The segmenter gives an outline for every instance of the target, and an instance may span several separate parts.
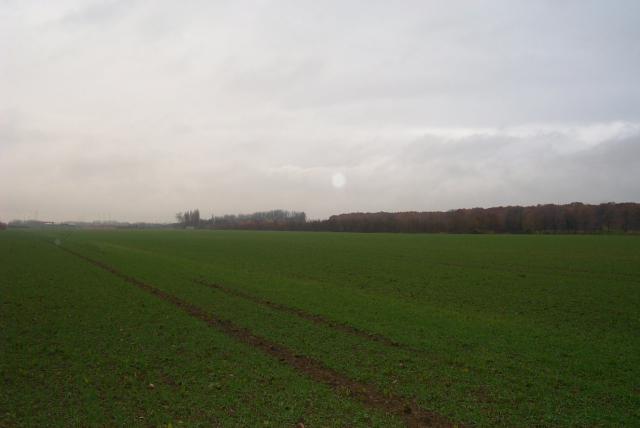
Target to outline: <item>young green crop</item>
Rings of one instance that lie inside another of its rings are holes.
[[[267,426],[294,426],[300,422],[310,426],[358,425],[401,426],[401,421],[363,407],[358,403],[335,396],[330,388],[311,381],[249,347],[240,344],[162,301],[155,298],[29,234],[8,233],[0,237],[0,287],[2,292],[0,374],[0,426]]]
[[[370,384],[387,393],[417,400],[420,406],[458,422],[487,426],[635,425],[640,423],[639,368],[640,239],[624,236],[493,236],[177,231],[75,231],[71,233],[49,233],[46,240],[61,239],[61,244],[101,261],[267,338],[318,360],[345,376]],[[263,299],[388,338],[402,346],[390,346],[256,302]],[[194,283],[192,279],[203,279],[252,296],[252,300]],[[327,415],[318,410],[319,421]]]

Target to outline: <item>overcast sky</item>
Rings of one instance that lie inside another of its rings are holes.
[[[537,1],[198,1],[57,1],[0,0],[0,220],[18,219],[171,221],[175,212],[198,207],[204,216],[281,208],[306,211],[311,219],[352,211],[440,210],[463,207],[569,202],[640,201],[640,1],[569,0]]]

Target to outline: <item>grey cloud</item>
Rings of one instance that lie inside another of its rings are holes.
[[[195,1],[182,4],[166,1],[62,1],[56,4],[25,1],[5,1],[0,11],[0,208],[0,219],[20,217],[36,211],[57,220],[97,216],[105,212],[125,220],[171,219],[174,211],[195,208],[218,213],[276,208],[304,209],[314,218],[345,211],[435,209],[494,204],[638,199],[638,136],[640,132],[640,31],[638,2],[492,0],[487,2],[440,1],[372,2],[253,1],[248,3]],[[331,187],[331,175],[340,172],[348,178],[342,190]]]
[[[128,10],[134,5],[135,1],[129,0],[101,0],[86,5],[82,5],[77,8],[70,11],[60,18],[55,21],[56,24],[62,26],[72,26],[76,25],[89,26],[93,27],[107,24],[116,21],[126,15]]]

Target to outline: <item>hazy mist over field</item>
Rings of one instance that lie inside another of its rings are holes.
[[[203,216],[280,208],[306,211],[311,219],[349,211],[442,210],[461,207],[568,202],[639,201],[640,197],[640,7],[639,1],[322,1],[54,1],[0,0],[0,221],[37,216],[44,220],[93,220],[172,221],[175,212],[198,207]]]

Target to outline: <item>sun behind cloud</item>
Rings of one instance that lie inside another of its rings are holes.
[[[334,188],[338,189],[343,188],[346,184],[346,179],[345,175],[339,172],[332,174],[332,184]]]

